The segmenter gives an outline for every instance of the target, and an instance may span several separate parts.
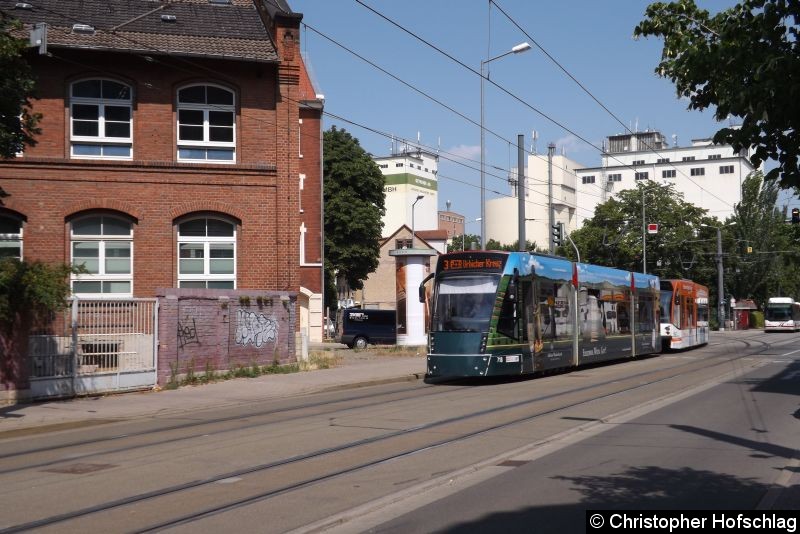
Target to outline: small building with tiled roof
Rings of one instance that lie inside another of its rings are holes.
[[[31,111],[42,115],[37,143],[10,160],[0,161],[0,179],[7,196],[0,207],[0,223],[15,258],[87,266],[87,272],[71,275],[72,294],[82,299],[119,300],[187,294],[214,304],[217,316],[197,332],[198,346],[209,347],[237,331],[237,306],[221,308],[219,302],[246,303],[244,296],[270,294],[280,303],[273,318],[262,309],[246,310],[244,316],[276,321],[268,344],[234,343],[211,360],[216,367],[227,368],[243,360],[294,362],[303,339],[322,339],[322,223],[321,120],[323,101],[307,74],[299,48],[301,14],[293,12],[285,0],[0,0],[0,14],[23,22],[18,36],[27,40],[31,31],[46,28],[46,41],[29,49],[27,58],[38,80]],[[164,325],[159,334],[159,382],[165,380],[171,366],[204,365],[212,351],[197,354],[175,325]],[[28,376],[11,380],[0,376],[0,391],[29,386]]]
[[[412,229],[406,225],[402,225],[390,235],[381,239],[379,261],[378,266],[363,283],[363,288],[354,291],[344,299],[343,306],[357,306],[365,308],[392,309],[397,309],[397,260],[389,252],[397,249],[412,248]],[[446,251],[447,234],[445,230],[414,231],[413,248],[432,251],[432,255],[426,259],[426,268],[428,272],[435,268],[437,255]],[[341,295],[345,295],[348,289],[339,287]]]

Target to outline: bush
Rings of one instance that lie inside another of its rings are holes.
[[[5,259],[0,262],[0,326],[7,332],[13,329],[20,321],[33,323],[48,320],[51,314],[65,307],[70,291],[69,274],[83,271],[64,264],[51,265],[36,261],[30,262],[13,259]]]
[[[764,328],[764,316],[763,312],[759,311],[751,311],[749,314],[749,320],[750,328]]]

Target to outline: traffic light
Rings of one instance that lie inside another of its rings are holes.
[[[793,208],[791,212],[791,222],[792,224],[796,224],[800,223],[800,208]]]
[[[563,223],[560,222],[552,225],[552,236],[554,245],[559,246],[563,244]]]

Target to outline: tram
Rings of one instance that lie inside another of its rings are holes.
[[[427,377],[474,377],[520,375],[660,352],[658,310],[659,278],[654,276],[570,261],[562,258],[528,252],[464,251],[439,255],[436,271],[424,279],[419,289],[420,300],[427,303],[430,314],[427,366]],[[432,291],[426,291],[426,284],[432,279]]]
[[[764,331],[788,331],[795,332],[800,330],[800,304],[789,297],[773,297],[768,299],[764,315]]]
[[[683,279],[668,279],[660,281],[660,303],[661,341],[663,349],[684,349],[707,344],[709,337],[709,292],[707,287],[692,281]]]

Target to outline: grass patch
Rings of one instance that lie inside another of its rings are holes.
[[[282,364],[277,360],[268,365],[260,365],[253,361],[250,365],[238,365],[234,368],[224,372],[217,371],[212,368],[210,361],[206,361],[204,372],[200,374],[193,370],[193,361],[187,366],[186,373],[183,377],[178,377],[177,366],[170,365],[170,380],[165,384],[164,389],[176,389],[183,386],[200,385],[240,378],[254,378],[264,375],[289,374],[320,369],[328,369],[338,366],[343,359],[339,356],[331,355],[324,352],[315,352],[310,355],[308,362],[301,361],[296,363]]]

